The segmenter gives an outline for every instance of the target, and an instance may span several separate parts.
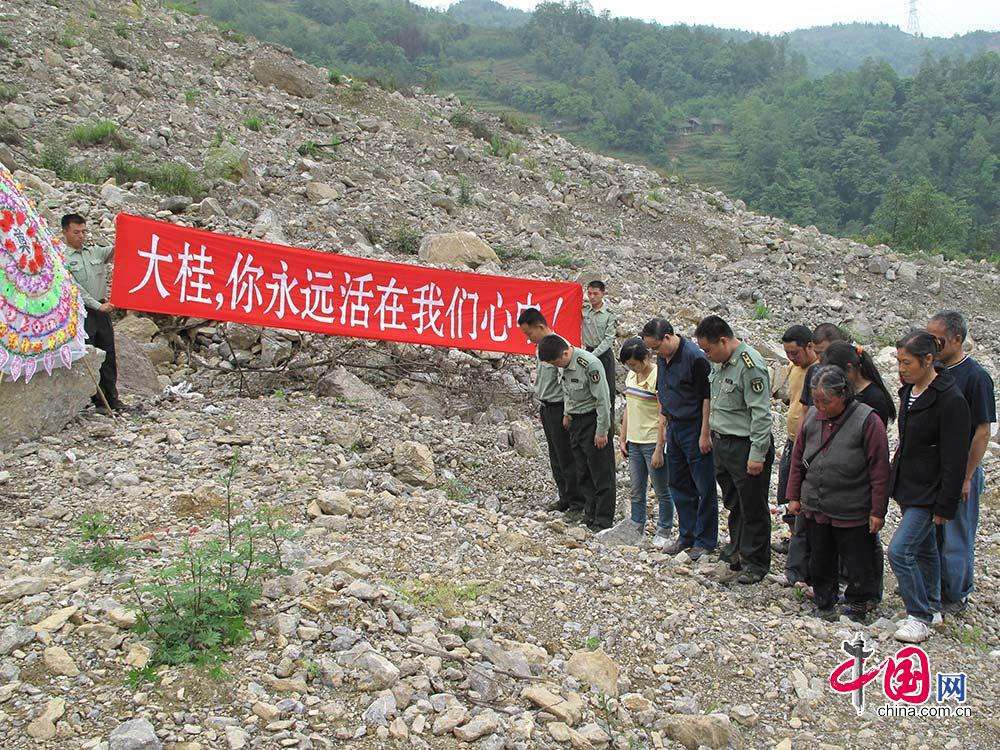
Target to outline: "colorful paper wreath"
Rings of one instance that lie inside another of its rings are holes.
[[[84,323],[86,313],[81,294],[66,267],[60,241],[49,233],[45,223],[7,170],[0,166],[0,377],[5,374],[16,380],[22,376],[27,383],[40,368],[51,374],[55,367],[68,367],[86,353]]]

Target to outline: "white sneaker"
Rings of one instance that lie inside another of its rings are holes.
[[[642,538],[643,526],[637,522],[632,521],[630,518],[626,517],[612,527],[601,531],[596,534],[595,538],[606,544],[615,545],[627,545],[634,546],[639,544]]]
[[[670,531],[658,527],[653,539],[653,543],[654,547],[661,549],[667,546],[671,543],[671,538]]]
[[[906,643],[920,643],[926,640],[930,637],[931,633],[930,629],[926,623],[912,616],[908,616],[905,620],[902,621],[894,634],[895,640]]]
[[[934,612],[932,618],[931,627],[940,627],[943,623],[943,617],[941,612]]]

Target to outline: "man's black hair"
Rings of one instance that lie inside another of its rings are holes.
[[[68,213],[61,218],[61,228],[65,231],[72,224],[86,224],[86,219],[78,213]]]
[[[517,321],[517,325],[542,326],[548,327],[546,319],[539,309],[531,307],[524,309],[518,317]]]
[[[537,352],[539,359],[546,363],[550,363],[556,360],[569,348],[569,344],[561,337],[553,333],[542,338],[539,342]]]
[[[604,282],[599,280],[593,280],[588,283],[588,288],[594,288],[599,290],[602,292],[606,292],[606,286]]]
[[[641,337],[647,337],[654,338],[659,341],[675,332],[671,323],[667,320],[663,318],[653,318],[644,325],[641,332]]]
[[[850,335],[838,326],[829,322],[820,323],[813,331],[812,338],[813,344],[818,344],[826,342],[843,341],[850,343],[851,339]]]
[[[782,337],[782,343],[795,343],[800,347],[804,348],[813,343],[813,332],[806,325],[791,325],[785,332]]]
[[[695,332],[696,339],[703,339],[713,344],[717,343],[721,338],[735,338],[733,330],[727,322],[719,316],[715,315],[711,315],[704,318],[698,325]]]

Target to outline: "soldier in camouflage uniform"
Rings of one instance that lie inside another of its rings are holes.
[[[723,502],[729,513],[729,543],[720,550],[720,557],[729,563],[732,570],[743,570],[737,580],[746,584],[758,583],[769,572],[771,548],[771,522],[768,498],[774,451],[772,435],[769,374],[764,361],[758,352],[736,338],[730,326],[718,316],[709,316],[700,322],[695,333],[698,344],[713,364],[710,374],[710,425],[717,480],[723,492]]]
[[[576,466],[580,489],[585,501],[584,510],[585,522],[593,532],[612,527],[615,508],[615,470],[613,442],[609,438],[611,421],[609,392],[603,365],[598,358],[583,349],[571,346],[558,335],[543,337],[538,346],[538,358],[561,369],[564,400],[564,426],[568,429]]]

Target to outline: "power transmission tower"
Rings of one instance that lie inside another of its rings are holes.
[[[917,5],[917,0],[907,0],[908,16],[906,29],[907,33],[913,36],[922,36],[919,20]]]

